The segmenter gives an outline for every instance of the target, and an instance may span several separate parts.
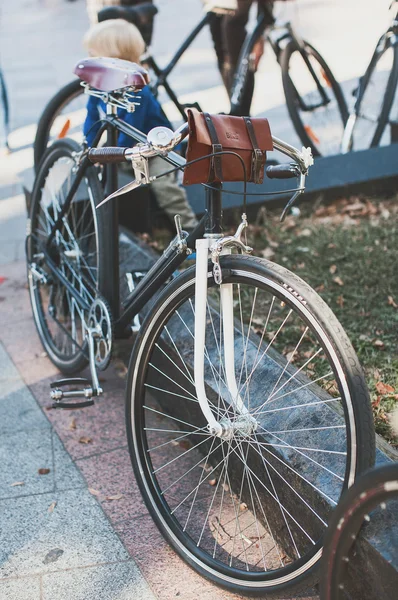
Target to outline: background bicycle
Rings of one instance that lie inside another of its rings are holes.
[[[251,56],[255,46],[267,30],[267,40],[281,66],[283,86],[290,117],[302,143],[313,148],[315,154],[332,154],[337,153],[348,114],[344,98],[339,85],[325,61],[314,48],[297,36],[292,26],[282,18],[274,24],[271,5],[260,1],[257,22],[251,25],[237,62],[239,68],[234,78],[229,77],[232,86],[230,91],[231,103],[224,102],[224,111],[239,115],[249,113],[250,106],[245,89],[254,87]],[[79,125],[82,121],[83,108],[85,100],[79,81],[75,80],[63,88],[48,104],[39,122],[34,147],[35,163],[36,167],[49,139],[58,139],[74,133],[79,134]],[[208,12],[203,17],[166,67],[161,69],[150,52],[142,59],[152,73],[150,88],[159,97],[171,121],[186,119],[184,109],[193,104],[178,100],[179,93],[171,88],[168,79],[176,65],[199,33],[209,25],[220,48],[226,43],[220,38],[220,20],[229,17]],[[152,22],[156,12],[154,5],[144,3],[132,6],[110,7],[103,9],[99,16],[100,20],[124,16],[142,28],[145,40],[150,43],[152,31]],[[255,79],[258,99],[265,95],[269,89],[267,73],[260,70]],[[192,71],[189,75],[193,92],[192,97],[200,101],[202,83],[194,77]],[[255,107],[255,114],[264,113],[264,101]],[[255,18],[256,8],[254,4],[251,17]]]
[[[398,44],[397,40],[398,26],[397,2],[393,1],[390,7],[394,15],[390,26],[377,43],[374,53],[364,74],[360,79],[358,86],[353,93],[356,97],[356,101],[347,123],[341,145],[341,151],[345,153],[351,150],[361,150],[380,145],[386,145],[398,141],[398,135],[397,131],[398,121],[397,87],[398,81]]]

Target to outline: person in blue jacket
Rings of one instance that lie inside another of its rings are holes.
[[[131,61],[139,64],[140,58],[145,49],[145,43],[137,27],[122,19],[110,19],[92,26],[86,34],[83,41],[85,47],[91,56],[118,58]],[[155,180],[151,185],[158,204],[172,220],[176,214],[180,214],[183,228],[187,230],[193,229],[197,223],[196,217],[188,202],[185,191],[177,182],[175,174],[171,174]],[[139,104],[133,113],[118,107],[118,116],[127,123],[146,134],[154,127],[163,126],[172,128],[159,103],[152,93],[149,87],[145,86],[137,95]],[[84,135],[89,146],[93,143],[95,137],[101,125],[101,120],[106,112],[105,103],[100,99],[90,95],[87,105],[87,113],[83,128]],[[149,160],[149,170],[151,176],[157,175],[168,169],[168,164],[159,156]],[[120,132],[118,136],[118,146],[129,147],[133,146],[136,142],[126,134]]]

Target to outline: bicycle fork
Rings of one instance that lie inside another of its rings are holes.
[[[253,250],[244,244],[240,238],[243,231],[247,225],[246,215],[243,215],[241,223],[235,235],[215,240],[207,238],[196,240],[195,314],[194,357],[194,378],[196,392],[200,407],[208,423],[208,428],[211,434],[227,439],[231,438],[236,430],[245,435],[249,435],[257,428],[257,423],[251,416],[241,397],[235,373],[235,355],[234,340],[235,334],[233,304],[233,284],[222,282],[222,272],[219,260],[220,255],[231,253],[232,248],[236,248],[248,254]],[[220,305],[223,335],[223,344],[220,339],[218,350],[221,370],[225,375],[225,383],[231,399],[231,408],[235,417],[224,416],[219,420],[215,417],[206,394],[204,365],[207,352],[205,335],[206,331],[207,310],[211,310],[207,300],[209,252],[213,263],[213,274],[215,282],[220,288]]]

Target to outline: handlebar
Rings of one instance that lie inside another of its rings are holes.
[[[134,158],[149,158],[157,156],[160,154],[166,155],[176,147],[189,133],[188,124],[185,123],[174,132],[166,127],[157,127],[148,132],[146,144],[138,144],[131,148],[108,147],[100,148],[93,148],[89,150],[88,157],[91,162],[103,164],[128,162],[129,161],[134,161]]]
[[[147,142],[138,144],[131,148],[108,147],[100,148],[93,148],[89,150],[88,157],[91,162],[104,164],[125,162],[132,161],[134,164],[134,159],[149,158],[161,155],[166,156],[170,152],[188,135],[189,131],[188,124],[186,122],[174,132],[166,127],[157,127],[151,130],[147,136]],[[311,150],[303,147],[301,151],[276,137],[272,136],[274,149],[279,151],[287,156],[294,161],[297,165],[279,165],[267,168],[267,177],[280,179],[306,175],[309,167],[313,164],[313,160]]]

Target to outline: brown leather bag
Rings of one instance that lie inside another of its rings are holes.
[[[199,112],[195,109],[189,109],[188,114],[189,138],[186,158],[188,162],[214,152],[229,151],[235,152],[241,156],[245,164],[246,169],[247,181],[258,183],[263,183],[266,151],[274,149],[269,124],[267,118],[238,117],[226,115],[211,115]],[[185,168],[183,181],[184,185],[189,185],[201,183],[243,181],[244,175],[240,160],[232,155],[213,156],[215,157],[201,160]]]

